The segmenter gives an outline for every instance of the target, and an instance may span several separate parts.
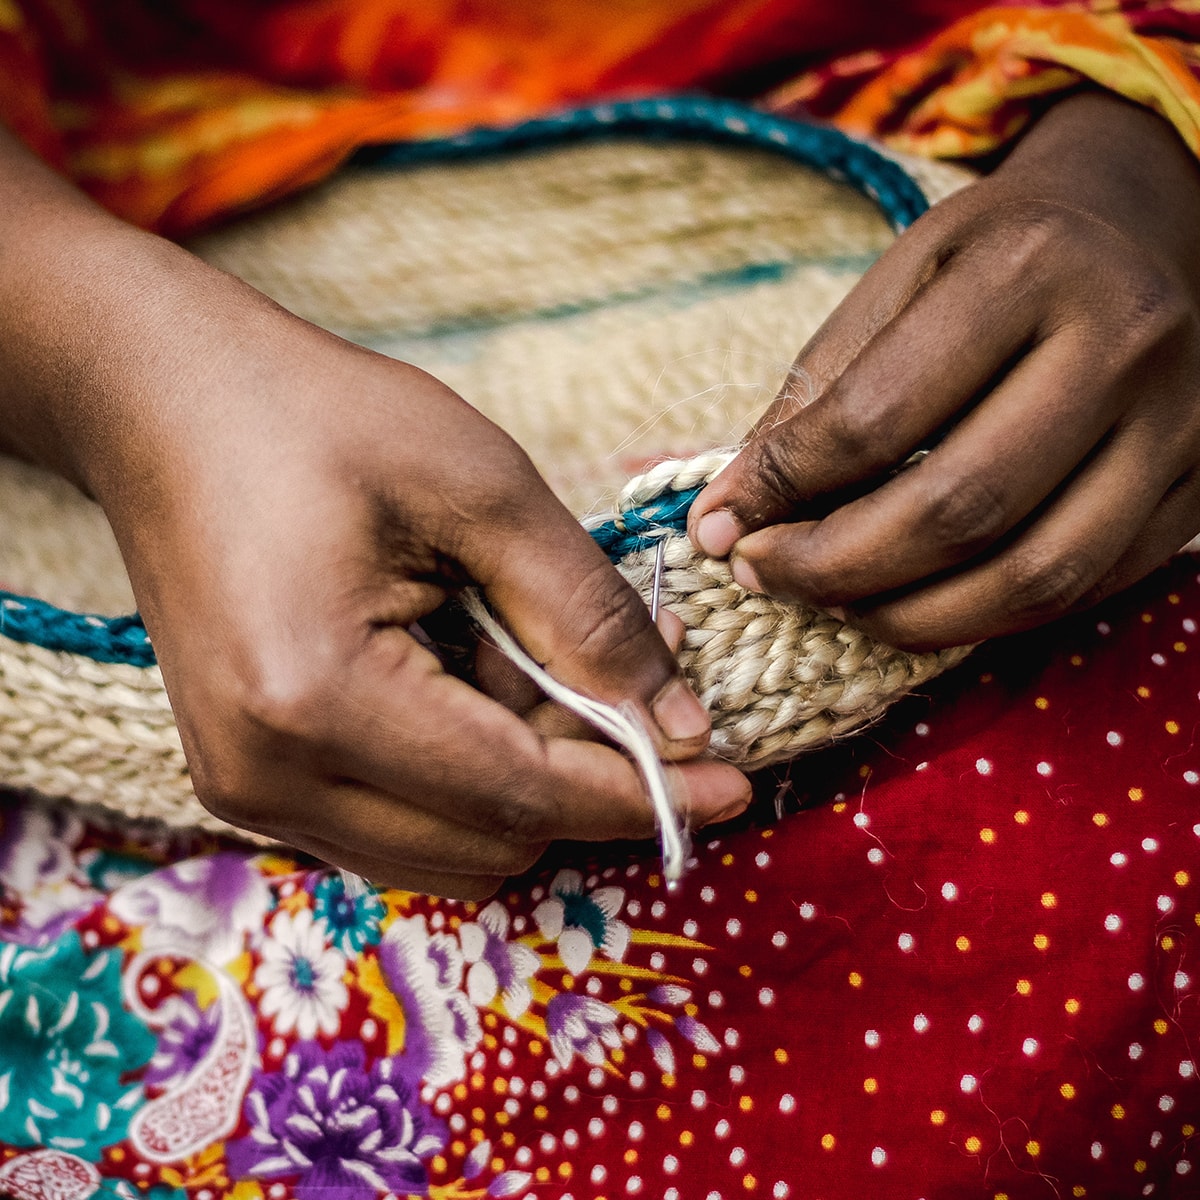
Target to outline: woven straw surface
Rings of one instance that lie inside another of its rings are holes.
[[[353,169],[297,200],[195,243],[196,252],[252,282],[303,316],[427,368],[515,435],[577,514],[596,512],[653,455],[691,456],[737,441],[779,386],[794,354],[894,234],[870,201],[806,168],[761,151],[691,143],[619,142],[565,147],[543,153],[390,171]],[[683,664],[717,715],[717,746],[737,761],[757,765],[820,744],[874,718],[890,702],[954,660],[899,655],[811,610],[787,609],[736,590],[723,566],[700,559],[680,537],[667,550],[666,600],[691,627]],[[0,637],[0,781],[181,824],[226,830],[195,801],[158,668],[105,663]],[[64,484],[29,468],[0,459],[0,587],[82,612],[128,612],[133,600],[111,535],[100,511]],[[966,174],[921,164],[921,184],[933,200],[965,182]],[[645,583],[645,552],[622,564],[630,578]]]
[[[678,661],[713,718],[712,751],[748,770],[791,759],[852,732],[878,718],[893,702],[964,659],[972,647],[955,647],[936,652],[908,653],[882,643],[809,605],[778,603],[765,596],[747,592],[734,582],[729,566],[699,553],[679,527],[664,535],[660,601],[682,619],[686,632]],[[630,482],[617,498],[610,528],[627,526],[632,513],[642,526],[657,502],[672,510],[671,497],[710,481],[734,456],[728,451],[716,451],[681,460],[664,460]],[[617,569],[650,602],[660,531],[650,530],[638,548],[622,547]],[[682,526],[682,519],[672,519],[669,526]]]

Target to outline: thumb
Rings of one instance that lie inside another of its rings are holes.
[[[642,600],[531,467],[516,492],[520,499],[505,511],[505,518],[486,532],[487,544],[464,556],[464,563],[483,587],[491,603],[523,646],[552,676],[573,689],[610,704],[631,703],[650,730],[663,757],[675,760],[696,756],[707,745],[711,728],[710,716],[689,687],[670,648],[653,622]]]
[[[808,449],[811,443],[804,435],[804,416],[796,416],[754,435],[737,456],[698,494],[688,514],[688,535],[693,544],[711,558],[727,558],[737,542],[748,534],[770,525],[796,519],[802,506],[818,493],[810,485],[813,474]]]

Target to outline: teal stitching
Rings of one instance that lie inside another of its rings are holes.
[[[696,487],[684,491],[668,493],[646,505],[622,511],[619,517],[589,529],[589,533],[613,563],[617,563],[630,555],[653,545],[665,531],[685,532],[689,508],[702,489]]]
[[[623,134],[741,144],[772,150],[852,186],[876,202],[897,231],[906,228],[930,206],[917,182],[894,160],[834,128],[788,120],[736,102],[700,96],[672,95],[655,98],[620,101],[567,110],[507,127],[479,127],[447,139],[385,143],[363,147],[351,159],[358,165],[387,168],[509,152]]]
[[[36,645],[46,649],[80,654],[99,662],[128,664],[139,667],[153,667],[156,659],[142,620],[137,614],[112,618],[64,610],[41,600],[0,591],[0,634],[16,642]]]
[[[921,188],[898,163],[835,129],[786,120],[739,103],[696,96],[666,96],[661,98],[615,102],[574,109],[504,128],[477,128],[452,138],[364,147],[353,157],[356,163],[382,169],[508,152],[567,142],[627,134],[743,144],[773,150],[853,186],[877,202],[897,231],[906,228],[929,207]],[[151,667],[157,661],[142,619],[136,614],[114,618],[73,612],[34,598],[0,590],[0,635],[13,641],[82,655],[98,662]],[[698,487],[633,509],[589,531],[614,563],[654,543],[663,529],[682,531]]]
[[[0,590],[0,635],[16,642],[36,645],[49,650],[80,654],[99,662],[127,664],[138,667],[152,667],[157,660],[143,622],[138,614],[114,617],[75,613],[40,600]],[[657,499],[649,504],[623,512],[620,516],[588,531],[614,563],[654,543],[664,529],[684,531],[688,510],[700,489],[696,488]]]

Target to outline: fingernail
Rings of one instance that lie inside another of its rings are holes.
[[[675,679],[662,690],[651,705],[651,710],[660,729],[669,740],[684,742],[701,739],[709,733],[711,723],[708,713],[683,679]]]
[[[845,608],[834,606],[829,606],[824,609],[828,615],[841,622],[845,623],[847,620],[847,614]]]
[[[663,608],[659,611],[656,623],[660,634],[674,654],[678,654],[686,634],[686,628],[680,618],[669,609]]]
[[[732,819],[742,814],[748,807],[752,797],[748,790],[746,796],[730,804],[705,820],[703,825],[719,824]]]
[[[742,535],[742,529],[727,509],[718,509],[703,516],[699,521],[696,528],[696,540],[699,548],[711,558],[725,558]]]
[[[763,589],[756,573],[752,567],[743,558],[736,558],[732,564],[732,574],[735,582],[748,591],[760,593]]]

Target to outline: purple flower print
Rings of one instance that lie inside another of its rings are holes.
[[[17,901],[0,922],[0,933],[5,941],[40,947],[55,941],[65,930],[102,900],[102,893],[92,886],[76,858],[76,849],[84,831],[82,822],[69,812],[35,800],[12,802],[0,809],[0,894]]]
[[[425,1195],[429,1179],[424,1160],[445,1146],[447,1129],[420,1103],[415,1085],[400,1072],[398,1059],[385,1057],[366,1069],[364,1047],[359,1042],[339,1041],[326,1053],[314,1042],[299,1043],[285,1059],[281,1072],[258,1075],[252,1084],[243,1110],[250,1125],[250,1135],[228,1143],[226,1154],[231,1179],[295,1179],[294,1194],[300,1200],[375,1198],[378,1194]]]
[[[532,1003],[532,990],[528,981],[541,965],[540,957],[526,945],[507,941],[510,923],[509,913],[502,903],[494,900],[479,913],[477,922],[464,923],[459,927],[458,934],[465,961],[470,964],[466,979],[468,996],[475,1007],[485,1007],[492,1003],[498,993],[502,996],[507,1013],[514,1018],[520,1017]]]
[[[231,961],[245,948],[246,934],[260,934],[263,920],[271,906],[270,888],[250,857],[233,852],[220,853],[187,859],[117,888],[108,899],[111,912],[127,924],[143,927],[144,947],[199,958],[218,965]]]
[[[455,938],[443,933],[430,933],[423,916],[395,919],[380,943],[378,955],[383,978],[402,1006],[406,1020],[404,1061],[407,1074],[439,1088],[462,1078],[466,1071],[466,1058],[482,1038],[479,1014],[462,989],[464,956]]]
[[[569,993],[560,993],[551,998],[546,1009],[546,1025],[552,1049],[558,1061],[565,1067],[570,1065],[575,1055],[579,1054],[587,1063],[595,1066],[604,1064],[607,1058],[606,1049],[618,1048],[621,1038],[615,1026],[619,1015],[610,1006],[592,998]]]
[[[221,1012],[219,1003],[213,1003],[203,1010],[181,996],[171,997],[158,1010],[167,1022],[159,1034],[158,1047],[143,1076],[143,1082],[148,1085],[167,1087],[184,1078],[207,1054],[220,1030]]]

